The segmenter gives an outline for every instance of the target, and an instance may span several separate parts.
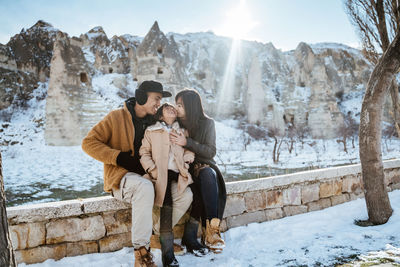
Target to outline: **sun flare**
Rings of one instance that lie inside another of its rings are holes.
[[[217,35],[227,36],[236,39],[245,39],[249,37],[248,34],[258,23],[253,19],[251,14],[246,4],[246,0],[240,0],[238,5],[228,10],[225,14],[225,18],[221,25],[215,31]]]

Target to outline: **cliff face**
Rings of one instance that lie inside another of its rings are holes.
[[[70,37],[47,23],[40,21],[31,28],[12,37],[9,43],[0,47],[0,109],[23,105],[25,99],[32,97],[32,92],[39,82],[48,82],[48,94],[46,100],[46,116],[45,133],[46,143],[52,145],[79,145],[86,132],[110,110],[117,107],[128,97],[133,95],[138,82],[150,79],[161,81],[165,88],[174,93],[185,87],[192,87],[200,91],[207,113],[218,118],[238,117],[282,134],[289,125],[307,126],[314,137],[333,138],[338,136],[337,130],[348,113],[357,118],[359,110],[348,107],[346,103],[356,97],[359,102],[373,68],[358,50],[339,44],[327,44],[309,45],[301,42],[295,50],[284,52],[277,49],[270,43],[266,44],[246,41],[235,42],[228,38],[216,36],[212,33],[164,34],[156,22],[144,38],[129,35],[115,36],[109,39],[101,27],[97,27],[78,37]]]
[[[19,106],[24,106],[33,96],[32,91],[38,87],[38,82],[44,82],[49,77],[50,69],[50,62],[53,52],[53,46],[58,30],[54,28],[49,24],[39,20],[34,26],[26,30],[23,29],[20,34],[14,35],[6,45],[0,44],[0,110],[5,109],[14,103]]]
[[[11,52],[12,57],[15,62],[18,69],[25,72],[35,73],[41,81],[45,81],[45,78],[49,76],[50,68],[50,62],[53,52],[53,45],[57,34],[59,30],[52,27],[52,25],[43,21],[38,21],[36,24],[27,30],[22,30],[20,34],[18,34],[11,38],[7,45]]]

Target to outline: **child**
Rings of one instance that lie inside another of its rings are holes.
[[[176,223],[185,212],[190,205],[192,198],[186,201],[180,211],[175,211],[175,202],[173,210],[173,202],[171,189],[177,184],[177,194],[180,195],[191,188],[187,186],[193,182],[192,178],[188,170],[189,164],[193,162],[194,158],[194,153],[189,151],[178,145],[170,143],[169,133],[173,132],[179,135],[187,135],[187,131],[181,128],[176,120],[177,112],[175,108],[169,103],[164,103],[157,111],[155,118],[157,122],[146,129],[139,153],[141,157],[140,161],[144,169],[155,184],[155,206],[161,207],[160,212],[160,239],[162,255],[162,261],[164,266],[180,266],[174,255],[172,225]]]

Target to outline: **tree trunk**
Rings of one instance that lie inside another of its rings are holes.
[[[393,116],[395,129],[399,138],[400,138],[400,120],[399,122],[400,116],[400,104],[398,96],[399,92],[398,91],[398,85],[396,80],[395,77],[392,81],[390,88],[390,92],[392,101],[393,111]]]
[[[278,141],[276,137],[276,136],[273,137],[275,142],[274,144],[273,153],[273,162],[276,163],[277,163],[276,156],[276,150]]]
[[[294,146],[294,141],[295,143],[294,139],[291,139],[290,141],[290,145],[288,150],[290,154],[292,153]]]
[[[0,153],[0,215],[1,213],[0,220],[0,266],[12,266],[12,267],[16,266],[14,254],[12,248],[11,240],[9,235],[8,226],[7,216],[6,212],[5,199],[3,179],[2,170],[2,164],[1,151]]]
[[[398,32],[395,38],[381,58],[372,73],[368,82],[366,92],[363,100],[360,121],[359,136],[360,156],[367,209],[370,223],[377,225],[386,223],[392,214],[392,210],[384,181],[384,176],[381,149],[381,124],[382,118],[384,97],[392,81],[394,74],[399,70],[400,64],[400,32]]]
[[[283,138],[282,138],[277,149],[277,153],[276,151],[277,155],[277,159],[276,157],[277,162],[279,162],[280,151],[281,145],[283,141]]]

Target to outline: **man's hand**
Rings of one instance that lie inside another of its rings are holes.
[[[132,150],[125,152],[123,152],[121,151],[116,160],[118,165],[126,169],[127,170],[132,172],[135,171],[138,164],[137,160],[132,156],[131,157]]]
[[[171,131],[170,136],[170,140],[171,142],[180,146],[184,147],[187,143],[186,137],[181,133],[177,134],[177,133]]]

